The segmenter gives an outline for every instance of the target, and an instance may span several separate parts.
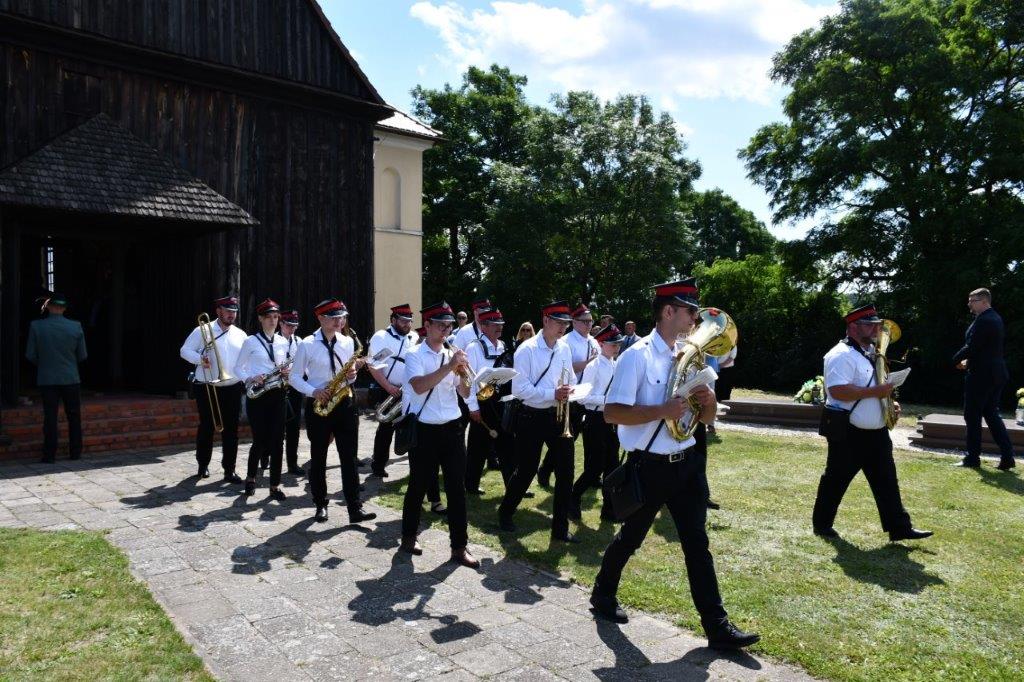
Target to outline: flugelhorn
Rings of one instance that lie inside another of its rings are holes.
[[[197,315],[197,321],[203,344],[200,367],[203,371],[208,400],[210,407],[213,426],[217,432],[223,432],[224,426],[222,413],[215,387],[218,384],[229,381],[233,378],[225,368],[215,342],[216,338],[210,317],[204,312]],[[208,354],[212,348],[218,369],[218,377],[210,379],[210,370],[206,365],[208,361]]]
[[[556,407],[556,421],[563,421],[563,431],[560,435],[564,438],[572,438],[572,434],[570,424],[571,411],[570,407],[571,403],[568,397],[563,401],[558,401]],[[559,388],[568,384],[568,372],[573,371],[564,367],[559,379]]]
[[[470,375],[470,371],[467,366],[463,365],[456,369],[456,372],[459,377],[462,387],[469,389],[472,387],[472,376]],[[447,340],[445,340],[442,345],[446,349],[454,351],[454,350]]]

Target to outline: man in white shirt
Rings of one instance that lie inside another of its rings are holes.
[[[222,421],[222,464],[225,482],[242,484],[242,480],[235,471],[238,445],[238,423],[243,387],[239,379],[229,374],[248,335],[234,325],[239,309],[238,300],[235,296],[225,296],[214,301],[216,320],[209,325],[207,331],[213,334],[216,352],[204,346],[202,332],[198,326],[192,330],[180,349],[180,357],[195,366],[194,379],[194,390],[199,422],[196,435],[197,476],[203,478],[209,477],[209,464],[212,457],[214,421],[210,400],[211,391],[215,395]],[[219,381],[220,371],[217,356],[230,376],[224,381]]]
[[[301,423],[302,406],[304,395],[289,384],[286,390],[287,396],[285,427],[285,455],[287,463],[287,472],[297,477],[305,477],[305,472],[298,464],[298,446]],[[280,332],[285,342],[285,351],[286,361],[293,359],[302,340],[297,334],[300,318],[297,310],[292,309],[281,312],[280,321]]]
[[[283,381],[280,388],[269,389],[257,397],[247,398],[246,410],[253,435],[253,440],[249,452],[244,495],[249,496],[255,494],[257,474],[263,459],[269,460],[270,472],[270,497],[280,502],[287,498],[280,488],[286,398]],[[261,328],[244,342],[234,368],[234,375],[247,385],[262,387],[271,374],[283,367],[286,362],[287,344],[282,336],[276,333],[280,317],[280,306],[272,299],[265,299],[255,308]],[[280,369],[282,376],[287,377],[288,369]]]
[[[666,398],[666,388],[679,337],[689,333],[698,319],[699,294],[693,277],[655,287],[653,306],[655,329],[619,357],[605,405],[605,420],[618,426],[619,439],[643,493],[643,504],[627,518],[605,552],[590,601],[597,616],[623,623],[629,618],[618,605],[616,595],[623,570],[629,558],[638,549],[663,505],[671,514],[683,550],[691,594],[711,646],[716,649],[737,649],[759,641],[759,635],[743,632],[730,623],[720,595],[706,530],[705,456],[693,437],[678,442],[665,427],[665,420],[690,419],[691,413],[685,396]],[[713,418],[717,404],[714,394],[706,384],[692,391],[700,406],[699,420],[706,424]]]
[[[614,425],[608,424],[604,418],[605,400],[614,374],[616,357],[619,353],[623,337],[614,323],[595,332],[594,338],[600,345],[601,353],[583,372],[582,383],[592,385],[589,394],[580,401],[585,411],[584,422],[582,430],[584,453],[584,470],[573,486],[569,517],[579,523],[582,516],[582,498],[587,489],[600,487],[602,477],[611,472],[617,465],[619,443]],[[603,498],[601,520],[615,520],[608,500]]]
[[[466,464],[465,446],[462,438],[461,415],[457,396],[468,398],[470,390],[459,374],[469,371],[465,351],[446,348],[445,340],[455,319],[448,304],[443,302],[424,309],[422,313],[427,327],[426,339],[407,355],[406,362],[410,398],[408,419],[416,415],[416,444],[410,453],[410,476],[403,503],[401,551],[419,556],[423,551],[416,539],[422,502],[432,479],[436,478],[436,471],[439,465],[444,476],[452,561],[469,568],[478,568],[480,564],[467,550],[468,531],[464,477]]]
[[[892,394],[893,386],[887,383],[878,384],[874,363],[875,343],[883,322],[873,305],[865,305],[851,312],[845,317],[847,337],[838,343],[824,357],[824,379],[827,396],[823,424],[830,423],[832,428],[823,426],[828,444],[826,467],[820,480],[812,517],[814,534],[828,538],[839,538],[833,524],[841,501],[850,483],[859,471],[863,470],[874,497],[884,531],[888,531],[891,541],[926,538],[934,533],[913,528],[910,517],[903,506],[892,450],[892,444],[882,411],[881,399]]]
[[[479,322],[481,311],[492,309],[492,304],[488,298],[478,298],[471,303],[473,319],[473,323],[462,326],[455,334],[455,341],[451,344],[460,349],[465,350],[471,341],[480,337],[481,333]]]
[[[382,400],[386,400],[388,396],[401,396],[406,376],[405,364],[406,356],[416,344],[418,337],[411,329],[413,314],[410,304],[403,304],[391,308],[390,326],[376,332],[369,341],[369,356],[373,357],[385,349],[390,349],[392,353],[384,362],[384,366],[380,369],[368,364],[369,372],[385,394]],[[376,430],[371,468],[371,476],[387,477],[386,467],[388,462],[394,431],[393,422],[379,422]]]
[[[322,301],[313,309],[321,328],[301,343],[296,353],[290,379],[291,384],[307,398],[305,407],[307,436],[310,441],[311,458],[309,472],[310,490],[316,510],[314,520],[325,523],[328,519],[328,502],[326,476],[327,453],[332,435],[340,458],[343,490],[350,521],[354,523],[375,518],[376,514],[363,511],[359,495],[359,481],[356,462],[358,439],[358,414],[352,397],[342,401],[326,416],[317,415],[314,408],[317,402],[326,402],[330,397],[325,388],[354,354],[354,343],[351,337],[341,332],[343,319],[349,314],[343,302],[333,298]],[[345,380],[350,384],[354,382],[364,360],[358,360],[349,370]]]
[[[485,463],[495,458],[506,482],[512,467],[512,437],[501,429],[502,404],[500,400],[501,390],[495,390],[491,397],[483,401],[478,400],[478,387],[474,381],[467,403],[470,422],[467,450],[466,490],[469,494],[482,495],[483,491],[479,487]],[[468,361],[474,375],[486,368],[499,367],[506,357],[504,343],[500,338],[505,323],[501,310],[493,309],[481,313],[479,320],[482,332],[481,338],[470,343],[466,350]]]
[[[551,457],[555,476],[554,503],[552,521],[552,539],[564,542],[579,542],[569,531],[568,515],[574,465],[573,440],[562,436],[564,424],[556,418],[556,403],[567,401],[577,380],[572,367],[571,351],[562,338],[570,322],[569,307],[565,301],[555,301],[542,308],[543,323],[542,333],[523,342],[515,352],[514,367],[518,374],[512,381],[512,393],[521,401],[516,418],[514,447],[516,466],[499,509],[499,527],[505,531],[516,531],[513,516],[537,472],[542,447],[546,444]]]

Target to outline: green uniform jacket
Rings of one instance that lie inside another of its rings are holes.
[[[80,384],[78,364],[87,358],[87,354],[84,333],[80,322],[68,319],[61,315],[51,315],[43,319],[33,321],[30,326],[26,352],[27,359],[37,366],[37,386]]]

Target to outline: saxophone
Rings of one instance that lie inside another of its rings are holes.
[[[346,379],[347,375],[361,357],[363,353],[363,348],[360,344],[349,360],[343,365],[341,369],[328,383],[323,389],[330,395],[326,401],[314,401],[314,411],[318,416],[326,417],[344,400],[353,395],[353,389]]]

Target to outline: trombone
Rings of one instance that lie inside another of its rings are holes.
[[[205,385],[213,423],[215,430],[219,433],[224,431],[224,424],[221,409],[215,388],[215,385],[232,379],[224,367],[218,349],[215,344],[215,336],[211,320],[208,314],[204,312],[197,315],[197,321],[203,344],[201,355],[202,361],[208,361],[207,355],[212,347],[218,370],[218,375],[216,379],[210,379],[210,368],[206,366],[206,362],[200,363],[205,379]]]
[[[563,432],[559,435],[564,438],[572,438],[572,434],[570,426],[571,404],[569,398],[564,401],[558,401],[556,405],[556,421],[563,421]],[[558,385],[559,388],[569,383],[567,372],[572,371],[566,368],[563,368]]]

